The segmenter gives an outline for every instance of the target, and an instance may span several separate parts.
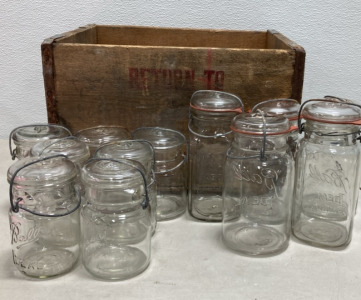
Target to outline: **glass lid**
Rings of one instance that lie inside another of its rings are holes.
[[[12,138],[15,144],[24,143],[22,142],[36,143],[39,141],[46,139],[50,139],[66,137],[71,135],[71,132],[66,128],[61,126],[49,124],[45,124],[43,125],[28,125],[20,127],[14,130],[12,134]]]
[[[286,117],[291,120],[295,120],[297,119],[300,106],[299,102],[293,99],[271,99],[259,103],[255,105],[252,109],[252,113],[256,113],[258,109],[264,112],[269,114],[282,115]]]
[[[220,91],[208,90],[200,90],[195,92],[192,96],[190,100],[190,105],[192,109],[213,112],[242,112],[243,106],[241,99],[235,95],[228,93]]]

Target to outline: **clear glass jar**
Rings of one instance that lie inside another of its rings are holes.
[[[84,129],[79,131],[73,135],[77,137],[77,139],[87,144],[89,148],[91,157],[97,148],[108,143],[123,140],[127,140],[131,138],[130,133],[127,129],[121,126],[98,126]]]
[[[356,202],[358,197],[359,167],[360,154],[358,145],[356,140],[359,136],[359,128],[357,124],[361,118],[361,108],[347,103],[330,102],[323,99],[314,99],[304,103],[302,114],[304,120],[304,136],[300,141],[296,164],[295,196],[292,223],[293,234],[299,239],[312,245],[328,248],[343,248],[350,242],[353,224],[353,218]]]
[[[190,100],[189,140],[190,145],[189,162],[189,212],[194,218],[206,221],[222,221],[222,190],[224,167],[226,152],[232,142],[233,136],[230,126],[232,120],[234,116],[242,112],[243,105],[240,99],[234,95],[223,92],[208,90],[201,90],[194,93]]]
[[[227,152],[223,190],[223,211],[222,234],[223,240],[226,246],[245,255],[268,255],[277,253],[287,248],[291,231],[291,213],[294,173],[294,162],[291,156],[287,139],[290,127],[287,119],[280,116],[264,116],[260,114],[243,114],[234,118],[232,126],[235,136],[231,146]]]
[[[16,158],[21,159],[30,156],[31,149],[35,144],[45,140],[60,138],[72,135],[70,131],[66,128],[62,126],[54,124],[32,124],[30,125],[26,125],[15,128],[10,134],[9,137],[10,152],[13,160]],[[15,144],[16,148],[13,150],[11,146],[11,140]]]
[[[146,141],[136,140],[125,140],[104,145],[97,149],[94,154],[94,158],[108,158],[120,160],[123,159],[127,159],[141,163],[145,170],[145,173],[148,186],[148,190],[150,202],[151,220],[152,234],[154,234],[156,229],[157,221],[156,215],[157,207],[157,188],[154,170],[154,166],[155,160],[154,151],[150,143]]]
[[[9,213],[13,262],[20,271],[28,276],[39,278],[48,278],[63,274],[71,270],[75,265],[79,257],[80,233],[79,208],[80,204],[80,197],[75,188],[76,166],[69,159],[62,157],[49,157],[41,159],[27,158],[20,160],[8,169],[8,179],[10,183],[11,199],[11,208]]]
[[[155,154],[155,175],[157,186],[157,221],[173,219],[183,214],[186,209],[187,185],[187,144],[184,135],[177,131],[165,128],[155,127],[143,127],[135,130],[132,134],[134,139],[145,140],[152,144]]]
[[[287,141],[290,147],[293,157],[295,157],[296,148],[299,137],[298,126],[298,114],[300,107],[299,102],[293,99],[270,99],[257,104],[252,108],[252,112],[255,113],[259,110],[263,111],[264,113],[269,114],[280,115],[285,117],[289,119],[290,125],[294,128],[290,131],[289,136]]]
[[[151,257],[151,231],[149,197],[147,193],[147,186],[143,167],[138,162],[127,160],[119,160],[94,158],[86,163],[82,169],[81,176],[85,189],[85,203],[81,213],[82,256],[83,264],[87,271],[96,277],[108,280],[123,280],[138,275],[148,267]]]

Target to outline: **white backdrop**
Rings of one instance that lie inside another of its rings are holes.
[[[303,100],[329,94],[359,100],[361,92],[360,80],[361,60],[361,1],[357,0],[342,1],[338,0],[325,0],[321,1],[307,0],[256,0],[252,1],[236,0],[231,1],[221,0],[174,1],[154,0],[141,1],[135,0],[90,0],[74,1],[66,0],[60,1],[46,0],[0,0],[0,138],[7,138],[10,131],[16,126],[47,121],[42,71],[40,45],[45,38],[91,23],[100,24],[134,25],[247,30],[260,30],[275,29],[305,48],[306,52],[306,67],[303,94]]]

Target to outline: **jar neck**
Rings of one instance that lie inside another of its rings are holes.
[[[244,150],[254,151],[258,151],[263,147],[264,139],[264,135],[250,135],[239,133],[235,133],[233,142],[232,146]],[[282,134],[278,135],[266,135],[266,151],[280,151],[282,152],[288,150],[287,140],[288,134]]]
[[[356,145],[356,139],[359,135],[359,126],[351,124],[339,124],[325,123],[307,120],[304,126],[304,133],[305,131],[304,139],[310,142],[318,144],[329,144],[343,146]]]

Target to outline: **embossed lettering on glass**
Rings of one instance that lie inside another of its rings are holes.
[[[230,126],[233,117],[242,112],[243,106],[242,102],[237,96],[223,92],[207,90],[201,90],[194,93],[191,98],[190,103],[189,137],[190,143],[189,166],[189,211],[192,216],[198,219],[208,221],[221,221],[222,217],[222,190],[224,167],[226,152],[231,143],[233,136]]]
[[[27,158],[20,160],[8,169],[8,180],[10,184],[10,194],[11,208],[9,213],[13,262],[20,271],[28,276],[39,278],[46,278],[61,275],[71,270],[75,265],[79,255],[80,233],[79,208],[80,204],[80,197],[74,186],[74,181],[77,173],[75,164],[63,156],[56,156],[39,159]]]
[[[277,253],[287,248],[291,231],[291,209],[293,189],[294,169],[294,162],[291,156],[287,139],[290,128],[288,120],[284,117],[278,116],[263,116],[263,114],[242,114],[234,118],[231,127],[234,133],[234,140],[227,152],[223,190],[223,213],[222,232],[223,240],[226,246],[245,255],[267,255]]]
[[[359,173],[359,149],[357,140],[359,136],[359,124],[361,124],[361,110],[357,105],[350,103],[340,103],[327,101],[323,99],[312,99],[303,104],[302,116],[305,121],[301,128],[304,132],[304,136],[300,142],[296,164],[295,198],[292,221],[293,234],[299,239],[312,245],[329,248],[343,248],[350,242],[353,225],[353,216],[358,195]]]

